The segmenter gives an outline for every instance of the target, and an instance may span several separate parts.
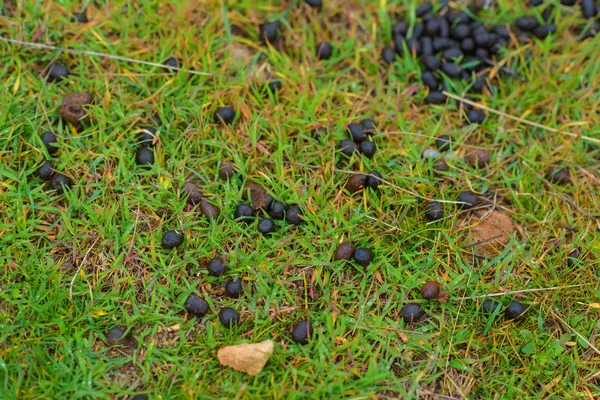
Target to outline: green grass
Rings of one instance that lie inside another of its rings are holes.
[[[598,280],[599,146],[490,114],[481,127],[468,127],[458,106],[422,106],[425,91],[410,97],[411,85],[420,85],[417,60],[400,58],[387,70],[377,62],[401,2],[330,1],[320,13],[280,1],[257,6],[254,2],[165,2],[120,0],[90,7],[90,24],[70,24],[70,13],[81,6],[75,2],[3,2],[0,26],[3,36],[59,46],[160,62],[175,54],[185,66],[208,75],[168,74],[155,67],[1,43],[0,155],[0,398],[118,398],[144,392],[152,398],[433,398],[437,395],[458,398],[600,397],[599,356],[588,344],[597,342],[600,294]],[[600,139],[600,64],[594,60],[600,37],[582,42],[569,32],[584,22],[569,8],[556,8],[559,34],[524,48],[505,50],[509,63],[528,80],[502,79],[494,96],[472,96],[493,109],[549,126]],[[518,228],[504,252],[490,261],[476,257],[457,227],[461,211],[452,203],[445,204],[446,219],[431,225],[424,217],[424,198],[456,200],[460,191],[470,189],[507,209]],[[265,185],[276,199],[302,206],[305,222],[297,227],[281,224],[273,237],[261,237],[255,226],[233,222],[232,214],[250,180]],[[421,153],[442,133],[451,134],[458,142],[489,148],[492,162],[484,169],[472,168],[457,159],[441,177],[432,173],[432,162],[422,160]],[[278,345],[263,373],[253,378],[219,365],[215,352],[224,345],[273,339]],[[357,156],[346,162],[336,152],[336,144],[344,135],[344,124],[369,117],[378,121],[377,155],[371,160]],[[76,184],[62,197],[55,196],[35,175],[36,166],[49,157],[38,135],[51,127],[59,138],[60,152],[53,160],[57,169],[68,173]],[[58,106],[65,93],[84,90],[94,93],[97,101],[91,108],[93,123],[80,133],[58,124]],[[482,313],[480,295],[550,287],[560,289],[499,296],[505,305],[515,298],[530,306],[526,319],[516,323]],[[155,165],[145,170],[135,165],[136,130],[154,115],[162,120]],[[217,221],[209,221],[186,204],[181,185],[190,172],[203,179],[206,197],[222,211]],[[373,249],[377,257],[367,269],[330,260],[342,238]],[[206,262],[216,255],[227,259],[227,278],[243,278],[246,295],[236,300],[225,298],[220,279],[207,276]],[[366,172],[377,169],[389,183],[353,197],[343,190],[348,170]],[[259,45],[256,28],[263,20],[284,18],[282,52]],[[452,295],[448,304],[422,301],[419,292],[422,283],[437,278]],[[212,312],[200,321],[186,316],[182,305],[191,291],[203,294]],[[117,325],[125,325],[139,344],[133,349],[108,347],[105,332]],[[315,338],[305,347],[291,342],[291,326],[307,317],[315,324]],[[40,74],[55,59],[66,63],[74,75],[62,83],[47,83]],[[399,318],[400,308],[407,302],[419,302],[428,316],[410,327]],[[489,16],[493,22],[509,22],[526,10],[506,0]],[[187,240],[177,252],[160,249],[162,233],[171,229],[183,230]],[[546,170],[556,164],[571,170],[574,185],[560,186],[546,180]],[[238,114],[232,128],[213,124],[213,111],[220,105],[232,105]],[[241,326],[224,331],[216,314],[225,305],[240,311]],[[338,50],[329,61],[315,62],[313,48],[322,40],[330,40]],[[262,75],[282,80],[283,88],[278,96],[265,96],[259,89]],[[240,173],[228,183],[217,179],[218,164],[233,159]],[[577,246],[585,256],[572,267],[566,264],[566,255]],[[328,127],[329,136],[315,141],[310,131],[319,124]],[[532,54],[528,64],[519,56]]]

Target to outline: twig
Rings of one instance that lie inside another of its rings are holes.
[[[513,120],[532,126],[549,131],[554,133],[558,133],[566,135],[572,137],[576,138],[580,138],[588,141],[600,144],[600,139],[593,138],[589,136],[583,135],[578,135],[571,132],[564,131],[531,121],[518,117],[499,111],[456,95],[450,93],[446,91],[441,92],[447,96],[454,99],[465,103],[470,105]]]
[[[453,300],[461,300],[476,299],[492,297],[500,297],[506,295],[525,293],[532,292],[550,291],[555,290],[573,288],[578,287],[582,287],[591,285],[591,283],[585,283],[583,284],[578,284],[565,286],[561,286],[542,288],[527,289],[514,291],[502,292],[490,294],[475,296],[468,296],[456,298]]]
[[[209,73],[186,69],[179,67],[168,67],[163,64],[135,59],[126,57],[91,51],[81,50],[76,49],[62,48],[54,46],[24,41],[14,39],[10,39],[0,36],[0,41],[17,44],[40,49],[46,49],[60,51],[73,54],[79,54],[99,57],[132,63],[146,65],[174,70],[187,72],[194,75],[211,76],[214,74]]]
[[[93,248],[99,239],[98,237],[92,244],[85,254],[83,259],[73,277],[70,283],[69,294],[70,299],[72,300],[72,296],[73,286],[76,278],[79,273],[85,264],[85,263],[90,252]]]

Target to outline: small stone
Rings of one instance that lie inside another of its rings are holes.
[[[272,354],[274,349],[274,342],[269,339],[259,343],[247,343],[231,346],[227,346],[218,350],[217,356],[221,365],[232,368],[237,371],[243,372],[251,376],[256,376],[261,372]]]

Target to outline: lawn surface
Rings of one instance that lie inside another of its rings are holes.
[[[380,65],[379,56],[396,15],[415,8],[392,1],[327,1],[321,12],[293,2],[217,1],[102,1],[90,5],[88,24],[70,23],[71,12],[81,8],[80,2],[3,1],[0,26],[3,37],[158,62],[177,55],[183,66],[206,74],[168,73],[154,66],[0,43],[0,272],[0,398],[109,399],[144,393],[153,399],[206,398],[479,398],[600,397],[600,353],[598,347],[600,288],[598,282],[600,155],[597,143],[538,128],[490,112],[482,126],[469,126],[458,103],[426,107],[415,59],[398,57],[391,67]],[[575,134],[600,139],[600,37],[580,42],[573,27],[585,23],[572,8],[555,8],[559,34],[502,51],[510,64],[527,82],[504,77],[491,95],[471,95],[473,100],[501,112]],[[426,198],[455,201],[463,190],[480,194],[479,217],[498,209],[515,224],[504,249],[488,259],[478,254],[464,226],[473,215],[445,202],[445,219],[431,224],[425,217]],[[257,233],[256,222],[244,226],[232,216],[248,181],[263,184],[277,200],[301,205],[305,222],[297,227],[278,221],[279,230],[269,238]],[[263,372],[254,378],[219,365],[215,353],[224,345],[273,339],[277,348]],[[444,132],[456,139],[458,155],[470,146],[486,148],[492,160],[483,168],[472,167],[456,156],[448,171],[437,175],[422,154]],[[378,151],[372,160],[357,154],[347,161],[335,150],[347,124],[366,118],[376,120]],[[52,161],[75,182],[64,196],[55,196],[34,172],[49,156],[38,136],[50,128],[57,134],[61,150]],[[59,123],[58,107],[64,94],[81,91],[93,92],[92,123],[79,132]],[[154,166],[145,169],[134,164],[138,129],[154,117],[161,118]],[[218,220],[209,221],[187,202],[181,185],[190,173],[202,180],[205,197],[222,210]],[[481,310],[482,297],[493,292],[505,306],[515,299],[530,307],[522,322],[505,321],[501,312],[489,316]],[[368,268],[331,259],[341,239],[374,249],[375,258]],[[387,183],[353,196],[343,189],[351,171],[379,171]],[[274,18],[282,21],[280,50],[259,43],[257,25]],[[519,2],[504,0],[490,14],[488,21],[509,23],[529,10]],[[203,320],[187,316],[182,305],[192,291],[204,295],[212,310]],[[434,278],[451,294],[447,304],[421,300],[420,287]],[[291,326],[308,317],[316,328],[313,340],[303,347],[291,341]],[[108,329],[125,325],[138,345],[112,348],[105,341]],[[73,73],[66,81],[51,83],[44,79],[45,68],[53,62],[64,62]],[[240,311],[241,325],[228,331],[218,322],[217,311],[226,305]],[[399,311],[407,302],[420,302],[426,315],[416,324],[404,324]],[[171,252],[161,248],[162,233],[172,229],[185,232],[184,246]],[[230,104],[238,113],[231,128],[212,122],[216,107]],[[245,294],[239,299],[226,298],[221,282],[236,277],[243,280]],[[229,269],[223,278],[208,277],[206,267],[209,258],[223,256]],[[548,180],[546,171],[553,166],[569,169],[573,184],[560,185]],[[325,39],[337,48],[331,60],[316,61],[313,47]],[[233,160],[239,172],[229,182],[218,179],[218,165],[223,160]],[[280,95],[266,95],[261,87],[272,77],[283,82]],[[312,129],[324,125],[329,134],[315,140]],[[583,256],[569,264],[566,256],[577,247]],[[461,86],[449,88],[460,96]]]

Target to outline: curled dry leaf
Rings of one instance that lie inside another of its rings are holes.
[[[274,350],[274,342],[270,340],[266,340],[258,343],[248,343],[231,346],[227,346],[218,350],[217,356],[221,365],[230,367],[238,371],[244,372],[251,376],[255,376],[261,372]]]

